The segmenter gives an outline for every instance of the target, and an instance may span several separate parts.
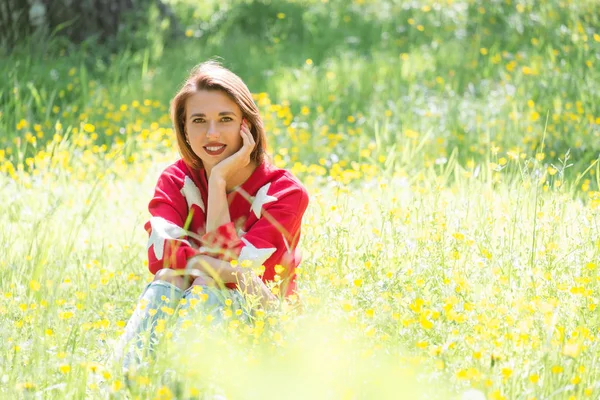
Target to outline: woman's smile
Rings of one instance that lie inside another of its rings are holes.
[[[225,151],[226,145],[223,145],[219,146],[204,146],[205,152],[212,156],[217,156],[221,154]]]

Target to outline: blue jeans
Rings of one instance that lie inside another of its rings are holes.
[[[190,324],[195,316],[212,316],[212,324],[217,324],[223,321],[223,310],[231,309],[232,314],[238,310],[242,310],[239,318],[245,322],[250,322],[250,312],[245,309],[245,303],[241,293],[237,290],[223,289],[205,286],[194,286],[184,291],[168,282],[157,280],[147,285],[139,299],[137,307],[127,324],[123,335],[117,348],[117,358],[123,360],[123,369],[128,370],[134,363],[139,364],[144,358],[153,353],[153,349],[158,341],[157,334],[171,324],[176,324],[176,331],[188,324]]]

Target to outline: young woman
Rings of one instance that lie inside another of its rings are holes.
[[[122,347],[134,339],[141,346],[139,339],[141,332],[152,332],[157,322],[171,315],[188,315],[169,311],[181,303],[186,310],[200,291],[204,294],[199,308],[218,317],[220,309],[231,299],[239,306],[243,301],[242,291],[256,299],[264,307],[278,303],[276,292],[286,297],[294,294],[296,287],[294,270],[302,260],[296,246],[300,238],[301,221],[309,200],[307,191],[292,174],[271,164],[266,153],[266,137],[261,116],[248,88],[238,76],[212,60],[197,66],[171,102],[171,116],[182,158],[165,169],[159,177],[154,196],[149,203],[150,219],[144,226],[149,234],[148,251],[149,269],[156,277],[146,288],[121,340]],[[276,290],[269,289],[264,282],[277,281]]]

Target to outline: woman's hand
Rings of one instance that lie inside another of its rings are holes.
[[[188,275],[194,280],[198,278],[204,279],[208,278],[212,280],[217,284],[220,284],[236,282],[236,274],[240,271],[240,267],[234,267],[228,262],[203,254],[192,257],[188,261],[186,269]]]
[[[235,174],[241,171],[250,164],[251,160],[250,156],[255,146],[255,142],[250,131],[249,126],[244,117],[240,130],[240,135],[243,140],[242,147],[235,153],[216,164],[211,170],[208,185],[208,208],[206,218],[206,232],[212,232],[220,226],[227,223],[231,222],[227,197],[227,192],[233,189],[233,179]]]
[[[250,156],[256,144],[254,139],[251,133],[249,125],[246,119],[244,118],[239,131],[243,141],[242,147],[234,154],[222,160],[213,167],[210,174],[210,180],[220,181],[226,183],[232,179],[233,175],[248,165],[251,160]]]
[[[204,284],[203,282],[220,286],[225,283],[236,283],[241,292],[256,296],[264,309],[277,303],[277,297],[272,293],[259,276],[255,274],[252,270],[239,267],[233,267],[230,263],[205,255],[199,255],[188,259],[187,273],[194,278],[193,284]]]
[[[277,298],[265,284],[260,277],[251,270],[245,270],[237,274],[237,284],[240,291],[247,294],[256,297],[263,309],[266,309],[277,305]]]

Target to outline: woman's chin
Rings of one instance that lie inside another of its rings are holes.
[[[213,157],[202,159],[203,165],[215,166],[217,164],[223,159],[225,158],[220,156],[218,157]]]

